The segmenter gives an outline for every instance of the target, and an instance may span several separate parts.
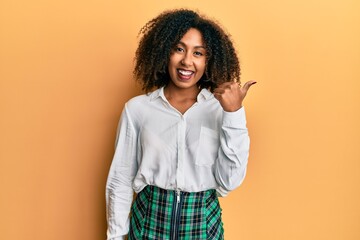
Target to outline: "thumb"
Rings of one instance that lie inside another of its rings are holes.
[[[251,86],[257,83],[256,81],[252,80],[247,82],[246,82],[243,87],[243,89],[247,92]]]

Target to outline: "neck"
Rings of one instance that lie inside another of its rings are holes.
[[[165,96],[168,100],[171,99],[185,100],[188,99],[196,99],[200,91],[200,89],[196,86],[189,88],[180,88],[173,84],[169,83],[164,89],[164,92]]]

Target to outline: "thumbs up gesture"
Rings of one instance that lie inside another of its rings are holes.
[[[250,87],[257,83],[254,81],[248,81],[242,87],[239,83],[235,82],[226,82],[221,84],[215,89],[213,93],[215,97],[220,103],[225,112],[233,112],[239,110],[242,106],[243,101]]]

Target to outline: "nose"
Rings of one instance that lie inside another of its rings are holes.
[[[184,54],[182,60],[181,59],[181,64],[185,66],[191,66],[192,64],[192,54],[190,52],[186,52],[188,53]]]

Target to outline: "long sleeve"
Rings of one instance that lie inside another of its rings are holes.
[[[246,124],[246,119],[244,107],[235,112],[224,112],[220,136],[220,146],[215,168],[215,177],[220,187],[216,190],[221,196],[225,196],[228,192],[233,190],[241,184],[245,177],[248,159],[250,141]]]
[[[115,152],[108,176],[106,187],[106,196],[107,218],[108,227],[107,232],[107,240],[123,240],[127,234],[129,229],[129,214],[134,193],[132,187],[132,183],[136,173],[137,168],[136,157],[136,152],[137,135],[126,106],[125,106],[119,123],[115,146]]]

